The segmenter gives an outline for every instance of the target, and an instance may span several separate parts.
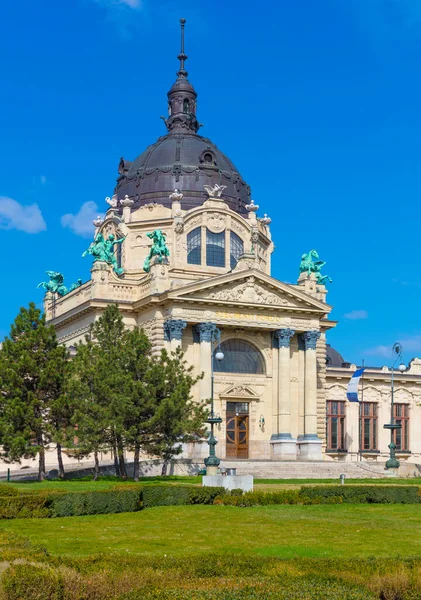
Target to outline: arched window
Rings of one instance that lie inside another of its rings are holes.
[[[239,258],[244,252],[244,244],[242,239],[235,233],[231,231],[230,236],[230,265],[231,269],[234,269],[237,263]]]
[[[188,114],[190,112],[189,109],[189,101],[188,99],[184,99],[183,102],[183,113]]]
[[[206,265],[213,267],[225,267],[225,231],[218,233],[213,233],[206,229]]]
[[[213,162],[213,158],[211,153],[205,153],[203,159],[205,163],[209,163],[212,164]]]
[[[201,227],[198,227],[187,234],[187,260],[188,264],[201,265]]]
[[[265,365],[264,360],[261,354],[256,348],[246,341],[242,340],[233,339],[225,341],[220,346],[225,358],[221,361],[214,360],[215,369],[219,372],[230,373],[265,374]]]

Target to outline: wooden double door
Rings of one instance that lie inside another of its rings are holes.
[[[232,403],[227,403],[226,424],[226,458],[248,459],[249,454],[249,403]]]

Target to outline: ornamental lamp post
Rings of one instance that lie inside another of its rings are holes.
[[[400,362],[398,369],[402,374],[406,370],[406,366],[402,362],[402,357],[403,349],[401,344],[397,342],[392,346],[392,353],[396,358],[391,368],[391,410],[390,423],[384,425],[384,429],[389,429],[391,433],[391,438],[389,446],[390,456],[386,463],[386,469],[395,469],[399,468],[400,464],[395,455],[396,445],[394,442],[394,431],[401,429],[402,425],[395,423],[394,414],[394,370],[397,363]]]
[[[209,451],[209,456],[204,461],[206,468],[206,475],[216,475],[220,463],[220,459],[216,455],[215,448],[217,441],[214,435],[214,425],[222,423],[222,419],[219,415],[215,415],[214,410],[214,362],[215,358],[219,363],[224,359],[224,355],[219,346],[220,334],[219,329],[215,333],[216,340],[218,344],[218,351],[214,354],[212,351],[211,366],[211,409],[207,421],[211,427],[210,435],[208,439]]]

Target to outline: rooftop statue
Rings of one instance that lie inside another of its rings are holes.
[[[64,296],[82,285],[82,280],[78,278],[77,282],[72,284],[69,289],[63,284],[64,280],[64,277],[61,273],[52,271],[47,271],[46,274],[50,277],[50,281],[46,282],[42,282],[36,287],[40,288],[40,287],[44,288],[47,292],[56,293],[60,296]]]
[[[206,185],[203,186],[205,190],[209,197],[210,198],[221,198],[222,193],[227,187],[227,186],[215,184],[214,186]]]
[[[312,249],[309,253],[302,255],[300,266],[300,273],[307,273],[309,276],[312,272],[315,274],[317,283],[322,285],[327,282],[331,283],[332,279],[326,275],[322,275],[321,270],[327,262],[319,260],[319,256],[316,250]]]
[[[126,237],[116,239],[114,235],[110,234],[106,240],[103,235],[104,234],[99,233],[86,251],[81,255],[84,257],[89,254],[93,256],[93,261],[95,262],[100,261],[105,262],[113,267],[114,272],[119,276],[123,274],[124,270],[120,267],[118,265],[114,249],[116,245],[122,244]]]
[[[152,258],[155,258],[156,262],[163,263],[165,258],[169,256],[169,250],[166,244],[165,237],[161,230],[155,230],[151,233],[146,234],[153,242],[149,252],[148,256],[145,260],[143,268],[145,272],[149,272]]]

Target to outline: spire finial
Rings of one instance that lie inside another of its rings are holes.
[[[186,19],[182,18],[180,19],[181,31],[181,51],[177,58],[180,60],[180,69],[177,73],[178,76],[187,77],[188,73],[185,69],[184,61],[188,58],[184,50],[184,36]]]

